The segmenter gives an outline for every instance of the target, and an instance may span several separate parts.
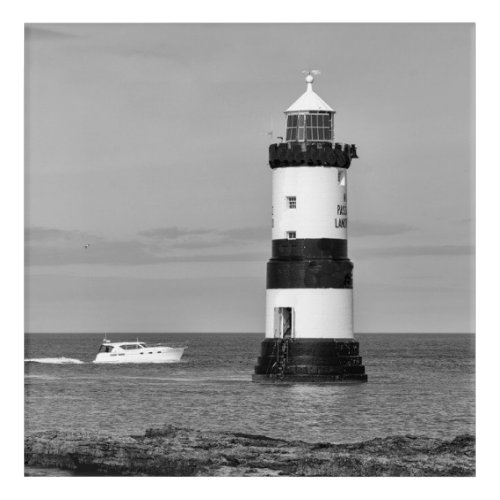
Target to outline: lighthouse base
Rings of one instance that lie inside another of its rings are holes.
[[[360,383],[367,382],[367,376],[359,352],[359,342],[353,339],[325,339],[321,338],[301,339],[290,338],[278,339],[264,339],[261,345],[261,355],[258,359],[252,379],[255,383]]]

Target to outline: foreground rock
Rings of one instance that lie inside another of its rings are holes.
[[[432,438],[405,436],[379,438],[360,443],[348,444],[319,444],[273,439],[263,436],[238,433],[201,431],[168,426],[162,429],[148,429],[144,436],[130,436],[124,437],[85,432],[43,432],[25,437],[25,466],[54,467],[71,470],[80,475],[126,475],[195,476],[450,476],[471,476],[475,474],[475,438],[470,435],[461,435],[450,441]]]

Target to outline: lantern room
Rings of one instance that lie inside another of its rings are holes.
[[[312,84],[314,80],[313,74],[309,73],[305,78],[307,85],[306,92],[285,111],[287,117],[286,130],[286,142],[334,142],[334,128],[333,124],[335,111],[312,90]]]

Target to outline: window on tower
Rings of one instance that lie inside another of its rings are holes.
[[[291,209],[296,209],[296,196],[287,196],[287,200],[288,208]]]
[[[339,170],[338,173],[338,184],[342,186],[345,186],[346,184],[346,175],[345,171],[341,170]]]
[[[287,239],[296,239],[296,231],[287,231],[286,236],[287,234]]]

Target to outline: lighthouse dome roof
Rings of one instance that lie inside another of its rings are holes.
[[[286,113],[313,111],[320,111],[333,112],[334,110],[316,93],[312,89],[312,84],[314,79],[313,75],[309,73],[306,77],[307,89],[285,112]]]

